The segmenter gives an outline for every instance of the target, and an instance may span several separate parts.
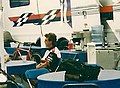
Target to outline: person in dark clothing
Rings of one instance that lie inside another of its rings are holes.
[[[42,59],[41,60],[40,64],[39,64],[35,67],[39,69],[40,68],[46,67],[45,68],[53,69],[56,63],[57,65],[61,58],[61,55],[59,50],[56,46],[56,42],[57,38],[55,34],[53,33],[48,33],[50,34],[46,34],[45,37],[46,37],[44,43],[45,41],[45,44],[48,49],[45,53]]]

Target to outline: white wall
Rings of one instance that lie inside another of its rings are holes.
[[[88,28],[91,28],[91,26],[98,25],[100,25],[100,16],[99,12],[98,3],[97,4],[96,0],[72,0],[72,8],[73,18],[72,16],[73,24],[73,29],[77,31],[82,31],[83,30],[85,26],[84,25],[86,22],[88,24]],[[83,16],[82,11],[86,11],[87,13],[86,19],[85,17],[84,19],[84,14]]]
[[[13,25],[14,23],[7,18],[10,17],[18,17],[22,15],[23,13],[27,13],[27,12],[35,14],[38,14],[39,11],[40,14],[44,14],[46,13],[50,10],[54,9],[58,9],[59,8],[60,10],[60,5],[59,0],[55,1],[57,0],[50,0],[52,1],[46,0],[39,0],[38,7],[39,5],[39,9],[37,9],[37,2],[33,0],[29,0],[31,1],[29,6],[18,7],[14,8],[10,8],[9,4],[9,0],[5,0],[4,3],[4,29],[10,32],[15,40],[17,40],[23,42],[35,42],[37,38],[41,36],[41,28],[42,28],[43,35],[47,33],[52,32],[58,35],[59,38],[61,36],[66,37],[66,35],[69,39],[70,35],[71,31],[72,33],[72,29],[67,25],[69,24],[64,23],[64,24],[60,22],[61,21],[54,23],[56,22],[51,23],[48,25],[41,25],[41,26],[40,28],[40,25],[37,25],[37,26],[31,23],[30,24],[26,24],[22,26],[18,27],[13,27]]]
[[[120,22],[120,18],[119,20],[120,16],[120,11],[118,12],[114,12],[114,19],[112,20],[107,21],[107,22],[112,30],[112,31],[115,35],[119,42],[120,42],[120,24],[119,26]]]
[[[99,14],[96,14],[92,15],[87,15],[87,18],[85,20],[83,16],[77,16],[73,17],[73,26],[75,30],[80,31],[81,31],[85,28],[84,24],[87,23],[89,29],[90,28],[92,27],[90,26],[99,25],[100,25],[100,15]]]
[[[37,38],[41,35],[41,30],[40,26],[37,26],[31,23],[32,24],[25,24],[24,26],[18,27],[11,27],[13,26],[13,22],[12,22],[7,18],[10,17],[18,16],[22,15],[22,13],[30,12],[36,14],[38,13],[37,4],[37,2],[33,0],[31,0],[31,6],[20,7],[14,8],[10,8],[8,4],[9,4],[9,0],[4,0],[4,29],[10,31],[13,36],[14,39],[19,41],[24,42],[24,41],[26,42],[28,41],[35,42]],[[73,29],[70,28],[66,23],[64,24],[60,22],[54,23],[52,23],[48,25],[42,25],[43,34],[50,32],[53,32],[57,34],[59,38],[61,36],[65,37],[63,36],[70,38],[71,32],[73,32],[73,30],[80,30],[84,28],[84,23],[87,23],[90,28],[93,25],[99,25],[100,23],[100,21],[99,14],[94,14],[96,15],[88,15],[86,19],[81,15],[77,16],[73,16],[72,19],[73,25]],[[60,8],[60,5],[59,0],[58,1],[54,0],[50,1],[50,3],[46,2],[49,0],[40,0],[38,4],[39,4],[39,9],[40,7],[39,12],[41,13],[45,13],[45,11],[51,10],[53,7],[58,8]],[[97,5],[96,0],[71,0],[72,6],[71,4],[72,8],[91,5]]]
[[[72,4],[72,7],[84,6],[93,5],[99,4],[95,1],[97,0],[71,0]]]

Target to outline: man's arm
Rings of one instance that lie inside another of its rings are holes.
[[[42,62],[35,67],[38,69],[43,68],[47,66],[49,62],[48,60],[42,60]]]

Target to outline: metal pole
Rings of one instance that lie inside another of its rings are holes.
[[[4,61],[5,63],[4,56],[4,40],[3,37],[4,39],[3,32],[3,28],[4,30],[3,26],[2,22],[3,24],[2,16],[3,18],[3,3],[2,2],[4,1],[0,0],[0,34],[1,32],[0,37],[0,53],[1,65],[1,69],[3,70],[7,70],[5,69],[5,65]]]

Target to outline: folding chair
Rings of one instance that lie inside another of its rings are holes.
[[[27,79],[28,83],[30,87],[31,88],[33,88],[33,84],[32,86],[31,82],[33,79],[36,83],[37,85],[37,77],[40,75],[47,73],[49,73],[49,72],[46,68],[43,68],[39,69],[35,69],[27,70],[25,73],[25,75]]]
[[[25,88],[25,86],[23,86],[22,84],[18,83],[14,80],[14,78],[10,75],[1,69],[0,67],[0,73],[2,74],[8,78],[7,81],[3,83],[0,83],[0,84],[2,84],[2,86],[0,85],[0,88]],[[4,86],[4,87],[1,87]],[[2,80],[3,80],[3,79]]]
[[[54,68],[52,72],[57,72],[60,65],[62,61],[62,58],[58,58],[56,63],[55,61],[53,67],[54,65]]]
[[[7,82],[7,88],[25,88],[23,85],[18,83],[16,84],[12,82]]]
[[[59,68],[62,61],[62,59],[61,57],[58,63],[54,72],[57,72]]]
[[[61,88],[100,88],[97,84],[91,83],[79,83],[75,84],[66,84]]]

